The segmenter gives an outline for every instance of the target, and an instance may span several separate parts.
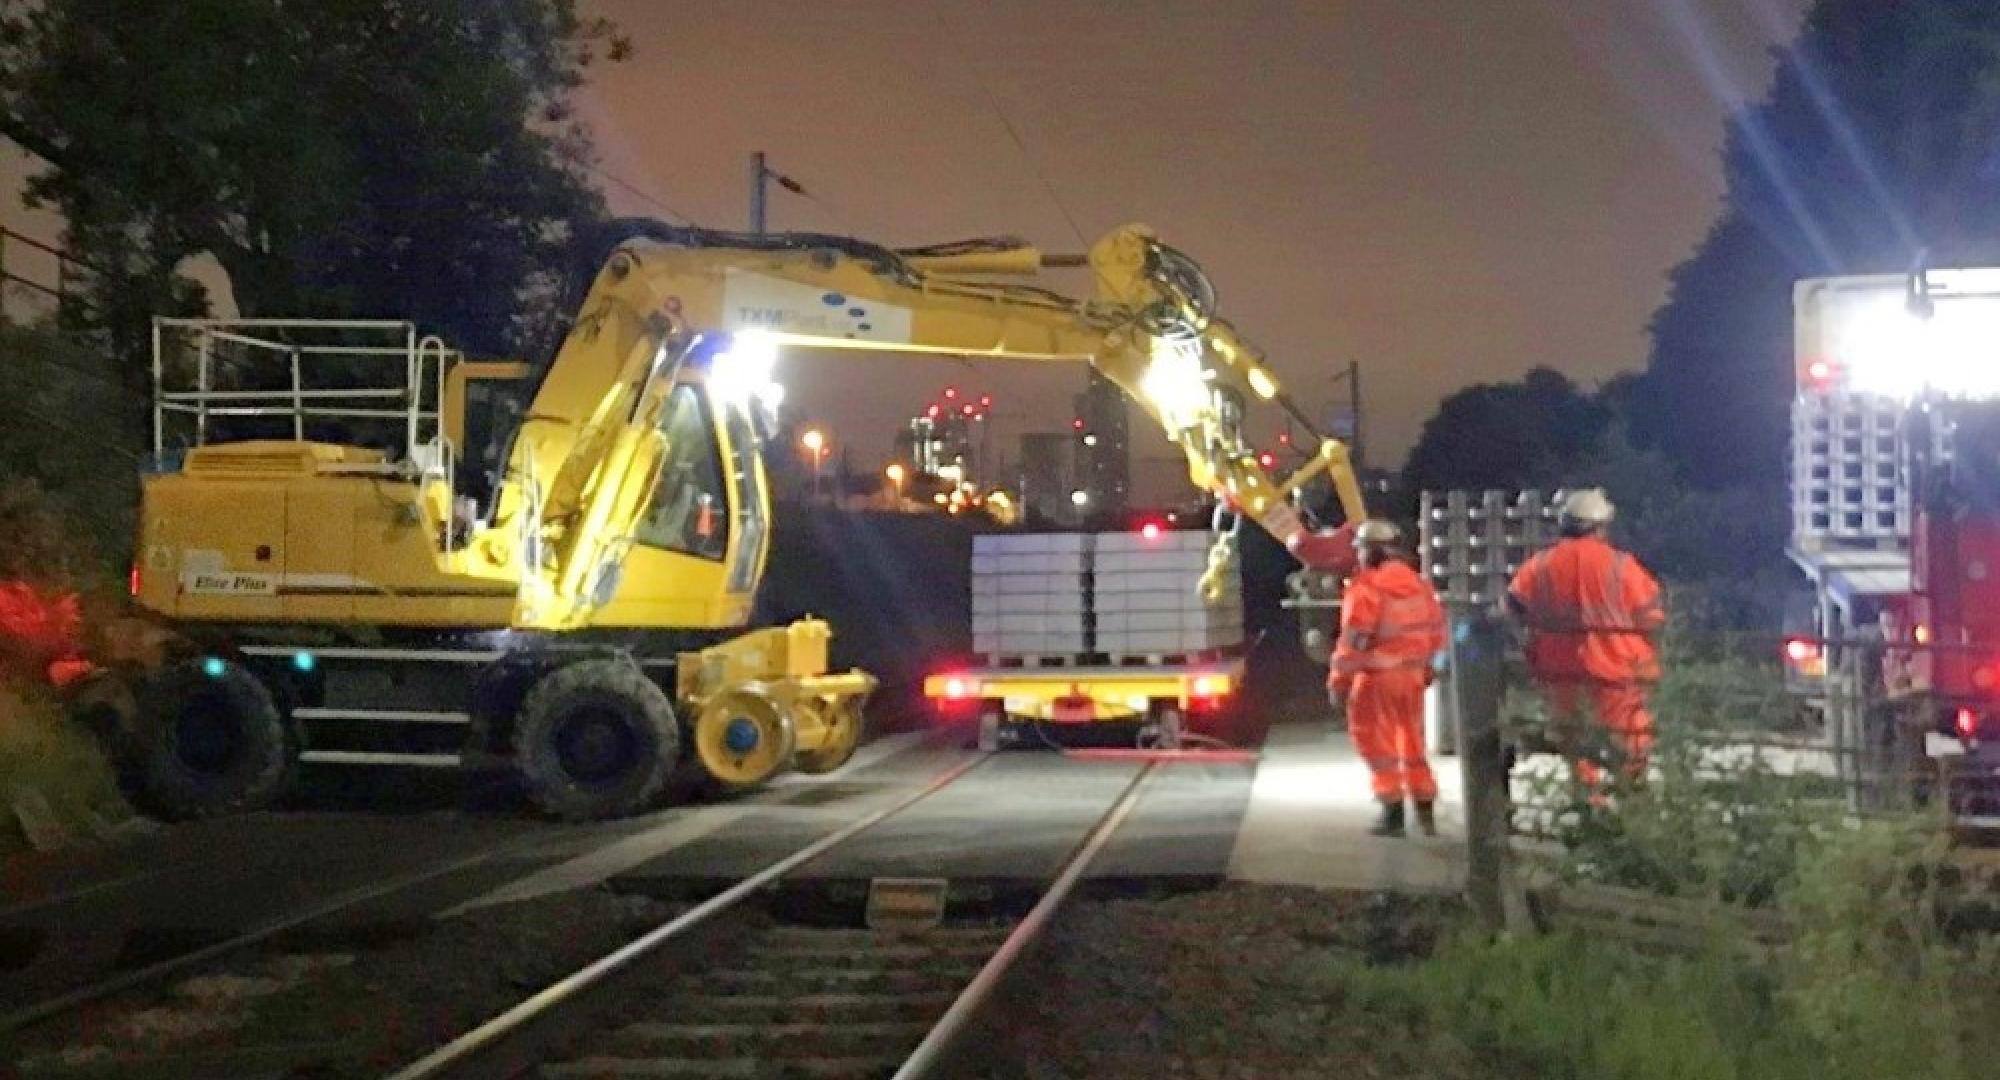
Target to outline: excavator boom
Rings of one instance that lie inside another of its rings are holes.
[[[682,377],[704,379],[723,408],[750,411],[769,385],[776,357],[845,350],[1090,364],[1125,392],[1183,453],[1191,482],[1285,542],[1304,528],[1288,497],[1316,473],[1327,472],[1350,521],[1366,514],[1343,445],[1328,439],[1299,471],[1281,483],[1265,470],[1240,430],[1246,400],[1275,401],[1305,419],[1284,395],[1262,354],[1213,312],[1213,292],[1198,266],[1134,224],[1107,234],[1083,259],[1097,287],[1087,299],[992,276],[1031,274],[1053,262],[1031,248],[972,245],[901,253],[847,238],[812,236],[753,237],[652,225],[622,244],[611,258],[532,406],[512,455],[499,527],[516,531],[518,514],[532,511],[549,559],[528,568],[516,624],[534,629],[586,626],[627,547],[666,448],[654,435],[662,391]]]

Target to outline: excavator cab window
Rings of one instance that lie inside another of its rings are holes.
[[[715,425],[704,395],[697,386],[684,384],[673,389],[661,416],[661,431],[667,442],[666,455],[647,516],[638,523],[636,537],[642,545],[719,561],[726,556],[729,537],[730,515]]]

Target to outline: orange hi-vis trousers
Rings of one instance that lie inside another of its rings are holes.
[[[1629,778],[1640,779],[1645,776],[1654,740],[1654,721],[1648,709],[1646,684],[1634,682],[1609,682],[1593,680],[1555,680],[1544,684],[1557,732],[1574,732],[1593,719],[1610,734],[1613,745],[1624,755],[1623,771]],[[1581,752],[1572,750],[1569,755],[1577,781],[1592,788],[1604,782],[1604,769]]]
[[[1386,670],[1366,671],[1355,674],[1347,705],[1350,734],[1356,750],[1370,768],[1373,796],[1384,802],[1401,801],[1406,795],[1419,802],[1435,801],[1438,787],[1425,755],[1423,721],[1428,672],[1424,667],[1402,666]]]

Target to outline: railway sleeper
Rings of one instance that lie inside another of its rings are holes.
[[[891,1055],[854,1058],[820,1058],[786,1062],[781,1069],[749,1058],[724,1061],[664,1058],[638,1059],[591,1057],[556,1065],[543,1065],[537,1075],[545,1080],[615,1080],[622,1077],[637,1080],[815,1080],[876,1080],[891,1075],[901,1063],[901,1057]]]

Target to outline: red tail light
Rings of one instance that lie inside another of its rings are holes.
[[[1979,727],[1979,716],[1973,709],[1961,707],[1956,712],[1954,719],[1954,726],[1958,737],[1962,740],[1972,740],[1977,736]]]
[[[1791,638],[1785,644],[1785,655],[1793,664],[1804,664],[1821,658],[1821,647],[1818,642],[1803,638]]]
[[[1205,675],[1196,677],[1189,689],[1189,705],[1190,709],[1211,711],[1221,708],[1231,693],[1232,688],[1230,678],[1225,675]]]
[[[130,597],[137,599],[141,595],[143,581],[142,576],[142,570],[139,564],[134,563],[129,570],[128,583],[128,590]]]
[[[1163,531],[1159,523],[1150,521],[1143,524],[1140,530],[1142,536],[1149,541],[1158,539]]]
[[[957,677],[953,677],[946,680],[944,686],[944,695],[947,699],[957,701],[965,700],[973,696],[976,687],[968,680]]]

